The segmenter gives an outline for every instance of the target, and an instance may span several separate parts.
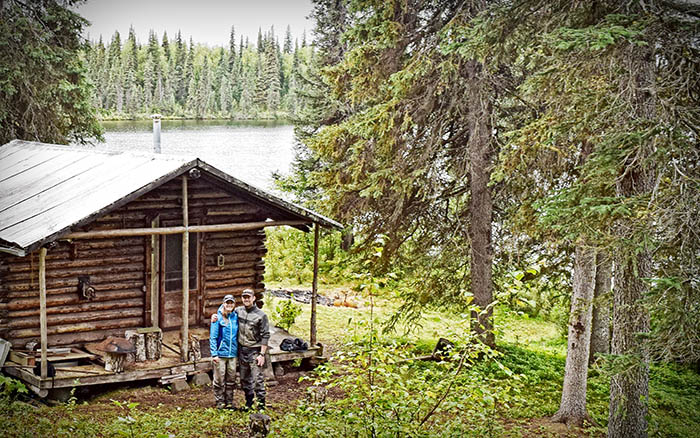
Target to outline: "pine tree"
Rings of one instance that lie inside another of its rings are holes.
[[[262,32],[260,27],[258,31],[257,42],[257,51],[259,55],[263,53],[264,51],[264,45]]]

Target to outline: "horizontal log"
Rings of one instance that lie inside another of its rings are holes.
[[[205,279],[207,286],[212,284],[219,280],[224,280],[238,278],[246,278],[255,276],[258,272],[253,268],[249,268],[247,269],[233,269],[223,270],[215,272],[208,272]]]
[[[143,217],[137,220],[127,219],[123,217],[119,217],[106,220],[104,218],[100,218],[87,225],[79,228],[87,231],[92,230],[99,230],[119,228],[130,228],[143,227],[148,225],[146,222],[144,213],[138,214]]]
[[[68,278],[73,280],[77,286],[77,276],[90,276],[92,281],[92,277],[103,277],[115,274],[119,274],[133,272],[138,272],[143,275],[145,267],[144,262],[139,263],[115,264],[103,266],[92,266],[71,268],[67,267],[47,270],[46,275],[47,286],[57,285],[56,281],[61,281]],[[6,283],[10,291],[15,286],[33,282],[36,281],[31,272],[22,272],[20,273],[8,274]]]
[[[142,270],[137,272],[132,272],[113,274],[91,275],[91,283],[95,286],[101,285],[105,283],[116,282],[127,280],[134,280],[139,279],[143,280],[144,274]],[[67,287],[72,286],[77,287],[77,278],[71,278],[67,279],[47,279],[47,287],[52,288]],[[29,283],[19,283],[12,285],[8,285],[7,289],[10,293],[15,292],[28,291],[32,290],[34,291],[38,290],[38,284],[33,285]]]
[[[273,221],[242,223],[211,225],[195,225],[188,227],[179,226],[171,227],[147,228],[128,229],[88,232],[81,232],[71,233],[63,237],[63,239],[71,239],[102,238],[128,236],[139,236],[156,235],[179,234],[189,231],[191,233],[224,231],[245,230],[256,229],[273,226],[290,225],[304,225],[310,223],[307,221],[294,220],[296,221]]]
[[[145,254],[134,255],[121,257],[109,257],[90,259],[62,260],[48,261],[46,271],[47,278],[58,278],[77,275],[76,273],[89,269],[95,272],[107,272],[106,269],[115,266],[120,266],[137,263],[143,268],[145,261]],[[15,266],[5,277],[6,282],[19,279],[27,279],[32,278],[37,270],[31,271],[29,266]]]
[[[143,307],[141,302],[136,305],[139,307],[126,307],[126,303],[122,303],[121,307],[118,306],[109,310],[95,310],[88,312],[79,312],[47,316],[47,323],[50,332],[51,327],[66,326],[72,324],[86,323],[94,321],[120,320],[132,317],[140,317],[143,313]],[[38,317],[31,317],[17,318],[10,321],[9,326],[12,329],[25,329],[39,326],[39,318]]]
[[[143,292],[138,291],[138,295],[132,295],[131,297],[108,300],[81,301],[73,298],[67,299],[68,304],[52,306],[47,298],[47,315],[72,313],[77,312],[86,312],[124,308],[137,307],[143,307],[145,301]],[[27,308],[20,310],[7,311],[10,318],[17,318],[34,316],[38,316],[39,312],[36,308]]]
[[[136,327],[143,326],[143,317],[137,317],[135,318],[126,318],[102,321],[91,322],[85,323],[67,324],[56,326],[48,327],[48,335],[56,335],[72,333],[77,333],[101,330]],[[27,338],[39,336],[39,328],[33,328],[14,330],[10,330],[9,335],[12,338]]]
[[[121,236],[122,238],[113,240],[103,239],[86,239],[79,242],[74,242],[74,244],[78,244],[80,249],[116,248],[135,246],[144,246],[146,241],[144,237],[140,236],[131,237],[125,236]],[[47,257],[50,257],[52,251],[49,251]]]
[[[122,207],[128,211],[151,210],[174,209],[181,208],[178,202],[174,200],[159,200],[155,201],[145,200],[140,200],[138,201],[129,203],[126,207]]]
[[[211,206],[206,209],[206,215],[211,216],[226,216],[253,215],[258,214],[261,210],[257,207],[251,204],[246,204],[224,205],[218,204],[215,206]]]
[[[142,212],[135,212],[125,211],[121,209],[105,215],[104,215],[94,221],[99,223],[103,222],[107,222],[121,220],[142,220],[142,221],[147,219],[147,215]]]
[[[207,291],[234,286],[245,284],[253,285],[255,282],[255,276],[249,276],[247,277],[243,277],[224,280],[218,281],[206,281],[206,287]]]
[[[142,200],[149,201],[158,201],[179,200],[182,196],[182,191],[181,187],[174,187],[164,189],[160,188],[143,196],[137,200],[131,202],[138,202]],[[189,200],[202,200],[211,199],[209,200],[226,199],[243,205],[245,202],[221,191],[196,189],[192,190],[188,187]]]
[[[138,279],[130,281],[122,281],[99,284],[98,293],[98,298],[104,293],[108,293],[111,291],[124,291],[138,289],[142,294],[144,283],[143,278],[139,277]],[[47,288],[47,296],[68,294],[77,296],[77,283],[63,287]],[[25,291],[8,292],[8,299],[11,301],[25,298],[38,299],[38,288],[33,290]]]
[[[242,239],[249,238],[264,239],[265,235],[264,231],[260,230],[249,230],[245,231],[219,232],[209,233],[207,237],[210,239],[224,239],[228,240],[233,239]]]
[[[257,262],[253,261],[233,261],[225,260],[225,263],[223,267],[219,267],[216,262],[216,258],[213,258],[210,260],[212,263],[205,265],[204,271],[207,278],[212,278],[208,273],[215,273],[224,271],[242,269],[253,268],[258,269]]]
[[[227,245],[225,241],[216,241],[218,242],[207,241],[204,247],[204,255],[213,257],[219,254],[230,255],[254,253],[261,256],[266,253],[265,247],[261,245],[239,246],[235,246]]]
[[[71,252],[68,248],[54,249],[48,252],[46,259],[48,264],[52,266],[58,266],[54,263],[60,263],[69,264],[77,261],[90,260],[96,258],[127,257],[145,253],[145,240],[141,240],[138,245],[110,248],[99,248],[93,249],[87,248],[82,245],[84,241],[76,242],[72,244],[76,246],[77,258],[71,260]],[[28,270],[33,266],[35,271],[38,269],[36,263],[32,264],[27,258],[19,258],[18,262],[7,266],[5,269],[9,272],[18,272]]]
[[[120,327],[103,330],[97,330],[86,332],[81,332],[53,335],[48,337],[49,345],[54,346],[79,345],[89,342],[101,341],[110,336],[114,336],[123,337],[125,330],[141,327],[137,324],[130,327]],[[26,337],[19,337],[7,338],[12,344],[14,348],[23,348],[28,341],[35,340],[36,337],[28,336]]]

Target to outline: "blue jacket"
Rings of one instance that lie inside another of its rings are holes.
[[[237,341],[238,329],[238,318],[236,313],[232,312],[229,316],[228,320],[224,325],[224,319],[221,309],[217,313],[218,318],[216,322],[212,323],[210,327],[210,352],[212,357],[219,357],[230,358],[238,356],[238,345]]]

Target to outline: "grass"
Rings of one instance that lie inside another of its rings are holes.
[[[554,432],[541,422],[556,411],[560,401],[565,361],[566,344],[556,323],[533,318],[499,307],[494,310],[499,353],[496,361],[482,361],[465,370],[465,382],[471,382],[471,391],[483,391],[484,397],[497,396],[492,409],[483,412],[488,421],[497,420],[490,434],[503,437],[568,436]],[[157,437],[180,436],[235,436],[245,427],[247,415],[239,413],[221,412],[196,404],[181,408],[156,409],[109,402],[109,393],[85,403],[69,403],[53,407],[32,407],[24,403],[12,403],[1,396],[0,436],[38,436],[77,437],[100,436],[140,436]],[[677,365],[653,365],[650,374],[650,437],[700,437],[700,377],[697,373]],[[407,356],[430,353],[439,337],[455,338],[458,328],[465,328],[466,316],[429,312],[421,319],[419,330],[400,325],[396,332],[384,336],[384,340],[404,349]],[[370,319],[368,307],[359,308],[317,306],[318,341],[337,349],[349,341],[363,337]],[[608,412],[609,378],[593,367],[589,372],[587,405],[589,412],[603,428],[591,428],[574,436],[604,436]],[[397,308],[397,303],[377,298],[373,311],[376,325],[386,321]],[[290,330],[294,334],[307,338],[309,334],[310,306],[301,304],[303,311]],[[413,366],[417,373],[429,371],[434,364],[418,362]],[[282,412],[271,412],[278,424],[286,421]],[[131,390],[135,400],[144,395],[138,390]],[[265,310],[273,309],[275,300],[268,300]],[[118,397],[122,400],[131,396],[123,393]],[[150,397],[161,397],[155,393],[148,393]]]

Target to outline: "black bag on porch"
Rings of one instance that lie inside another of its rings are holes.
[[[300,338],[284,338],[280,345],[280,349],[286,351],[303,351],[308,350],[308,344]]]

